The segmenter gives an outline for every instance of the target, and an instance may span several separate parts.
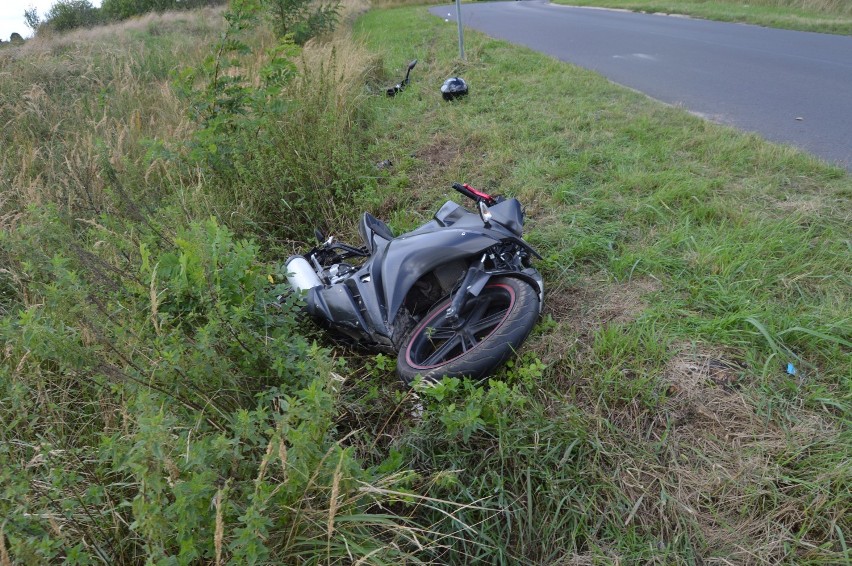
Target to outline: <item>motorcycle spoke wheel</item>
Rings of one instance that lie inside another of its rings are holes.
[[[515,291],[508,285],[493,285],[485,288],[479,296],[471,298],[467,303],[455,326],[448,323],[446,313],[450,301],[435,311],[418,330],[412,338],[406,353],[409,365],[414,369],[427,370],[449,363],[472,350],[498,328],[504,321],[515,301]]]
[[[484,379],[514,354],[535,325],[541,306],[537,286],[519,278],[505,276],[492,279],[479,294],[468,301],[460,314],[457,324],[450,324],[445,313],[453,301],[448,299],[424,316],[402,345],[397,361],[397,371],[402,380],[409,385],[419,377],[426,383],[436,383],[445,376],[454,377],[466,376],[475,379]]]

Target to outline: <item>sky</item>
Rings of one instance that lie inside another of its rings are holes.
[[[31,7],[35,7],[42,18],[55,2],[55,0],[0,0],[0,38],[4,41],[9,41],[11,33],[16,32],[20,34],[24,37],[29,37],[33,32],[25,25],[23,16],[24,11]],[[93,0],[92,4],[96,6],[100,6],[101,0]]]

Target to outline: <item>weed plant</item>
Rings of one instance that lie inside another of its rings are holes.
[[[331,563],[350,556],[371,556],[376,563],[400,563],[416,533],[388,514],[375,511],[397,499],[382,490],[403,489],[406,477],[363,468],[335,433],[336,400],[342,380],[328,351],[306,340],[298,330],[295,298],[275,306],[274,295],[284,289],[270,286],[255,243],[239,240],[212,219],[173,233],[152,219],[146,230],[105,216],[74,235],[51,206],[2,239],[3,254],[21,259],[8,266],[21,292],[22,306],[0,323],[4,346],[0,377],[0,469],[3,550],[25,565],[51,562],[128,564],[166,561],[179,564],[232,561],[247,564],[296,560],[307,563]],[[99,241],[98,248],[83,249],[82,241]]]
[[[349,212],[353,196],[365,185],[371,183],[372,166],[364,160],[362,141],[352,123],[359,121],[359,100],[371,63],[366,51],[346,40],[317,45],[303,52],[294,46],[289,35],[279,40],[267,34],[258,45],[256,36],[262,4],[240,3],[225,15],[229,25],[212,56],[196,69],[189,68],[180,76],[180,90],[199,126],[187,146],[176,151],[183,157],[185,176],[205,179],[212,208],[223,217],[231,217],[231,223],[273,237],[308,238],[316,225],[328,229]]]
[[[279,37],[290,36],[295,43],[301,45],[313,37],[333,31],[337,24],[341,5],[340,2],[321,3],[309,0],[268,0],[268,12],[271,17],[275,31]]]

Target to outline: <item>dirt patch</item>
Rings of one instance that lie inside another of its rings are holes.
[[[811,497],[796,482],[823,481],[796,467],[795,461],[816,450],[831,451],[842,444],[838,427],[818,413],[799,407],[783,407],[784,419],[775,414],[779,407],[763,407],[758,401],[764,396],[754,389],[760,368],[749,367],[738,350],[691,342],[673,345],[667,363],[655,369],[649,385],[660,401],[652,409],[638,399],[614,405],[599,402],[598,393],[588,396],[587,372],[599,370],[583,361],[590,354],[595,332],[609,324],[628,324],[640,318],[648,306],[648,294],[662,290],[659,280],[641,277],[620,284],[593,277],[550,287],[545,308],[556,324],[530,341],[530,346],[542,360],[555,360],[555,379],[564,380],[573,404],[588,414],[589,420],[608,424],[595,430],[602,484],[609,482],[631,505],[620,511],[617,519],[655,533],[661,553],[659,563],[669,563],[664,550],[674,538],[686,535],[694,540],[697,562],[707,564],[772,564],[791,560],[789,549],[792,542],[816,549],[832,536],[832,518],[841,516],[843,505],[823,496]],[[568,564],[596,563],[601,556],[578,554],[566,560]],[[820,526],[806,523],[816,507],[825,519]],[[610,562],[619,563],[622,557],[612,556]]]
[[[431,143],[417,151],[413,156],[424,161],[431,167],[446,167],[461,157],[461,148],[458,140],[442,135],[436,135]]]
[[[485,155],[482,150],[480,141],[474,136],[467,136],[463,141],[449,134],[435,134],[430,141],[410,155],[419,161],[406,172],[412,189],[421,196],[422,204],[430,209],[434,206],[435,199],[450,195],[464,205],[470,207],[471,203],[451,190],[452,182],[469,182],[477,188],[498,193],[502,192],[479,173]]]
[[[591,306],[586,315],[595,325],[602,325],[610,323],[621,324],[632,322],[647,308],[647,304],[643,301],[643,297],[662,288],[658,280],[650,278],[642,278],[623,283],[616,284],[604,289],[602,295]]]
[[[792,453],[816,441],[833,437],[839,432],[817,415],[797,411],[795,427],[783,429],[759,413],[749,391],[751,371],[735,352],[690,345],[680,347],[665,368],[661,380],[668,385],[667,399],[655,423],[651,439],[664,445],[667,454],[666,477],[670,484],[666,489],[682,509],[688,509],[711,552],[726,556],[737,563],[773,563],[785,556],[785,543],[804,511],[801,502],[786,492],[777,466],[782,454]],[[768,512],[761,502],[767,498],[776,498],[785,504],[773,505]]]
[[[729,392],[738,383],[746,367],[744,363],[730,358],[724,353],[717,354],[697,352],[679,354],[672,359],[667,369],[666,378],[670,383],[670,389],[669,394],[676,394],[681,391],[690,390],[696,390],[703,386],[716,384]]]
[[[524,348],[535,353],[541,360],[556,360],[560,367],[559,374],[568,380],[573,373],[573,368],[579,367],[590,353],[596,332],[608,324],[628,324],[637,319],[648,306],[644,298],[649,294],[660,290],[662,286],[658,280],[651,278],[635,278],[626,282],[614,283],[603,278],[588,277],[571,283],[557,284],[548,288],[549,279],[545,278],[546,293],[543,314],[552,318],[554,324],[544,332],[529,339]]]
[[[644,297],[649,294],[660,290],[662,286],[658,280],[649,277],[633,279],[627,282],[616,283],[588,278],[569,285],[556,286],[549,291],[545,299],[545,314],[549,314],[559,324],[573,328],[582,335],[589,335],[599,328],[609,323],[624,324],[634,321],[647,307]]]
[[[752,436],[763,435],[763,421],[755,416],[754,411],[742,396],[737,393],[736,389],[746,374],[747,368],[745,364],[737,360],[735,354],[705,350],[690,345],[673,356],[667,365],[661,378],[667,389],[666,415],[670,423],[677,427],[696,427],[702,437],[708,433],[724,438],[743,433]]]
[[[824,210],[827,205],[821,197],[804,197],[802,198],[792,198],[788,200],[780,201],[776,202],[776,207],[784,212],[792,214],[813,215]]]

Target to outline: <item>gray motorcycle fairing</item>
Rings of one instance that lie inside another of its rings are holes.
[[[383,279],[382,284],[387,307],[387,321],[393,321],[412,286],[423,276],[439,266],[460,258],[466,258],[484,251],[501,240],[482,233],[459,229],[443,229],[439,231],[420,233],[399,237],[389,242],[381,261],[381,272],[397,276]]]
[[[441,267],[455,263],[466,266],[487,249],[502,241],[512,241],[537,255],[519,236],[523,220],[520,206],[514,198],[491,207],[500,221],[486,228],[477,214],[473,214],[451,201],[444,205],[433,220],[412,231],[390,240],[363,219],[361,232],[372,252],[368,261],[346,281],[328,286],[311,289],[308,298],[308,310],[315,317],[333,324],[340,330],[358,340],[388,347],[397,347],[395,343],[405,333],[407,321],[397,319],[408,294],[421,278]],[[443,284],[452,279],[452,274],[445,274]],[[530,279],[519,271],[515,276]],[[464,268],[457,275],[464,275]]]

